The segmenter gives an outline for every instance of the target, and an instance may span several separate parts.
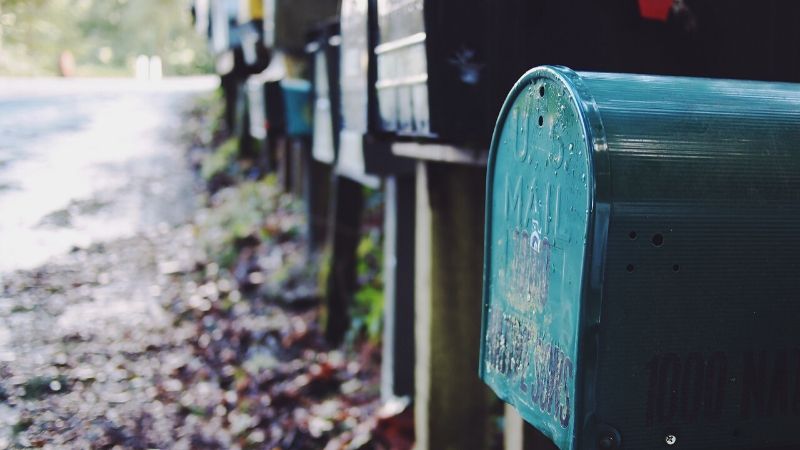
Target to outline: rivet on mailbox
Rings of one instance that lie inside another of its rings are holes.
[[[800,326],[800,275],[800,87],[794,84],[578,72],[561,67],[539,67],[528,72],[512,89],[499,116],[491,147],[487,186],[483,324],[479,375],[499,396],[562,449],[595,449],[602,437],[619,448],[654,449],[676,444],[685,449],[730,448],[800,448]]]

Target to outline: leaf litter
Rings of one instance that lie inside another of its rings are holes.
[[[407,449],[413,444],[413,422],[409,402],[398,398],[384,402],[379,399],[380,343],[368,338],[342,348],[332,348],[324,341],[319,318],[318,259],[308,251],[304,235],[305,220],[300,203],[280,191],[269,176],[265,181],[250,181],[217,190],[196,214],[193,223],[173,227],[163,226],[135,237],[79,248],[36,269],[11,273],[0,285],[0,366],[0,448],[201,449]]]

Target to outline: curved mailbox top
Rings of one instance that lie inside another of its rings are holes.
[[[800,87],[791,84],[577,72],[561,67],[539,67],[528,72],[512,89],[498,118],[490,153],[487,188],[483,323],[480,374],[498,395],[563,449],[614,448],[661,448],[680,443],[680,448],[796,448],[800,439],[793,431],[800,416],[800,328],[793,323],[799,315],[800,205]]]

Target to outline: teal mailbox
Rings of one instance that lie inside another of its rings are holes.
[[[793,84],[577,72],[561,67],[539,67],[528,72],[514,87],[502,108],[492,141],[487,181],[484,298],[480,375],[499,396],[562,449],[800,449],[800,175],[800,87]]]

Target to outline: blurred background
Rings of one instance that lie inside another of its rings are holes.
[[[129,76],[134,74],[137,57],[142,55],[159,57],[162,61],[164,74],[168,76],[207,73],[210,69],[210,58],[203,39],[191,31],[191,15],[187,14],[187,2],[180,0],[107,0],[3,0],[0,4],[0,76]]]

